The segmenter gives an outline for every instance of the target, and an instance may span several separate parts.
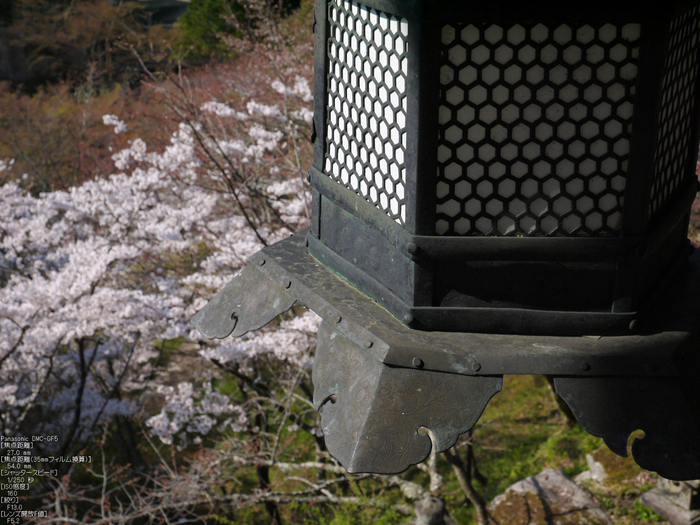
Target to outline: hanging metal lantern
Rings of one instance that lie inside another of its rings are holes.
[[[250,265],[198,314],[194,322],[206,337],[224,337],[259,328],[298,300],[323,317],[314,370],[315,397],[329,450],[350,471],[399,472],[429,455],[431,430],[438,451],[447,449],[476,422],[490,398],[501,389],[502,374],[552,374],[557,388],[585,429],[603,438],[613,451],[626,456],[628,435],[641,428],[647,435],[631,447],[638,464],[671,479],[700,478],[700,402],[696,363],[700,349],[700,261],[690,260],[686,235],[690,207],[697,191],[698,106],[700,70],[698,2],[668,2],[662,9],[628,1],[571,3],[458,2],[317,0],[315,15],[316,61],[315,70],[314,163],[308,175],[313,191],[312,228],[252,256]]]

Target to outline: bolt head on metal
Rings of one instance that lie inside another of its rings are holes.
[[[292,283],[291,281],[286,281],[285,286],[286,289],[289,289],[291,287]]]
[[[339,315],[335,317],[335,321],[336,323],[340,323],[342,320],[342,316]]]
[[[591,367],[587,362],[582,362],[580,365],[580,369],[583,371],[589,371]]]
[[[414,319],[412,315],[410,314],[405,314],[402,319],[403,319],[404,324],[409,325],[412,323]]]
[[[472,370],[476,372],[480,370],[481,369],[481,365],[477,362],[473,362],[471,366]]]
[[[413,358],[412,362],[413,366],[417,368],[422,368],[424,365],[424,361],[423,363],[422,359],[415,357],[417,358]]]
[[[366,342],[365,343],[365,348],[372,348],[374,343],[372,342],[374,341],[368,341]]]
[[[260,259],[259,264],[261,266],[265,265],[266,261],[264,258],[262,259]]]
[[[418,250],[418,246],[414,243],[408,243],[407,245],[407,249],[408,253],[413,255],[417,254]]]

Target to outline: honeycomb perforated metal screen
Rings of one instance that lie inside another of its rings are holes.
[[[697,144],[691,144],[693,121],[690,116],[695,106],[697,94],[697,79],[699,64],[698,52],[700,24],[699,9],[695,7],[684,15],[674,20],[671,25],[669,46],[662,87],[662,95],[657,147],[654,163],[655,168],[649,205],[649,213],[652,218],[679,187],[684,176],[690,156],[695,154]]]
[[[331,0],[328,6],[329,35],[327,52],[328,60],[328,107],[326,129],[326,149],[324,168],[326,174],[379,208],[401,225],[405,223],[406,137],[407,44],[408,21],[367,7],[360,3],[341,0]]]
[[[454,24],[442,27],[442,41],[440,129],[438,150],[436,234],[446,235],[516,235],[601,236],[617,234],[620,227],[628,159],[640,31],[638,23],[622,26],[516,25],[511,26]]]

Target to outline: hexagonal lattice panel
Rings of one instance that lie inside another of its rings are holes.
[[[408,32],[407,21],[348,0],[331,0],[328,7],[329,34],[328,45],[328,108],[326,130],[326,152],[324,170],[326,174],[379,208],[400,224],[405,223],[405,186],[407,55],[406,39]]]
[[[436,233],[447,235],[580,235],[597,236],[618,234],[625,185],[638,58],[639,24],[616,26],[523,25],[455,24],[442,27],[442,48],[440,127],[438,153]]]
[[[655,170],[649,206],[649,213],[652,218],[669,199],[679,187],[683,178],[689,175],[687,168],[690,162],[690,158],[696,154],[697,144],[692,143],[692,129],[693,123],[691,117],[695,107],[697,78],[699,65],[699,42],[700,20],[698,8],[696,7],[673,21],[671,25],[669,46],[662,88],[662,96],[657,145],[654,164]]]

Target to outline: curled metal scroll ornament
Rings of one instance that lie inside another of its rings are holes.
[[[432,431],[438,453],[454,445],[459,435],[473,427],[492,396],[501,390],[503,376],[487,377],[474,377],[423,370],[392,367],[379,362],[325,322],[320,327],[313,373],[314,389],[314,405],[320,413],[327,449],[349,472],[398,473],[426,459],[432,449],[430,436],[419,434],[419,428],[424,427]]]
[[[564,399],[583,428],[591,434],[601,437],[612,451],[626,458],[628,439],[633,432],[640,429],[644,432],[644,437],[633,441],[631,449],[635,461],[643,468],[657,472],[665,478],[677,480],[695,479],[700,471],[700,428],[697,417],[700,406],[700,397],[686,387],[698,390],[690,385],[685,385],[676,377],[603,377],[591,378],[559,377],[554,380],[557,393]]]
[[[261,328],[282,313],[290,309],[296,300],[294,296],[275,284],[253,264],[247,266],[230,282],[201,310],[193,317],[191,322],[205,337],[222,339],[231,335],[238,337],[248,332]]]

